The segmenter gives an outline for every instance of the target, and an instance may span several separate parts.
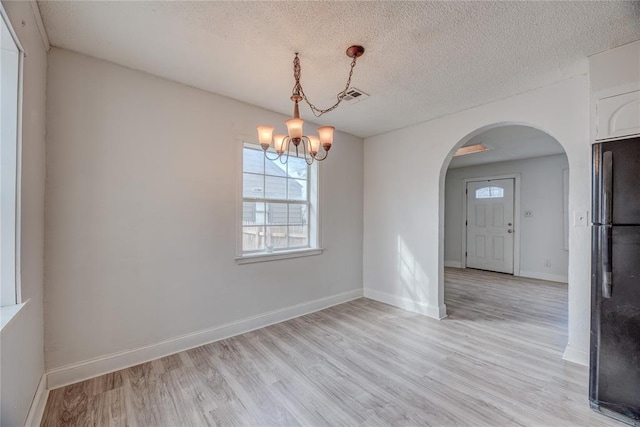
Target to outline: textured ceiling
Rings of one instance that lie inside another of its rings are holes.
[[[358,136],[367,137],[489,102],[559,81],[586,71],[585,57],[635,40],[640,39],[640,2],[271,2],[156,2],[38,1],[51,44],[157,75],[289,115],[293,109],[289,98],[293,82],[291,67],[294,52],[299,51],[302,64],[302,84],[311,101],[321,108],[332,104],[336,93],[344,86],[350,61],[343,52],[350,44],[362,44],[367,49],[356,68],[352,85],[370,94],[370,98],[341,108],[316,120]],[[304,119],[313,119],[306,105],[301,112]]]
[[[531,158],[561,154],[565,154],[563,147],[554,138],[543,132],[530,127],[513,125],[490,129],[472,138],[465,146],[480,144],[488,146],[492,150],[454,157],[448,168],[457,168],[498,162]]]

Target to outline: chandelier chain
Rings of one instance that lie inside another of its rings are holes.
[[[309,100],[304,91],[300,82],[301,74],[301,68],[298,53],[296,53],[293,63],[294,67],[294,75],[295,83],[293,89],[293,95],[300,95],[305,102],[309,105],[315,117],[319,117],[337,108],[344,98],[350,86],[354,68],[356,64],[357,56],[354,56],[351,63],[349,75],[344,89],[336,94],[337,101],[334,105],[326,109],[319,109]]]

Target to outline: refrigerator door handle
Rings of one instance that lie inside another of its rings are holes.
[[[613,158],[611,150],[603,153],[603,162],[602,166],[603,170],[602,179],[602,219],[601,217],[602,224],[609,225],[612,223],[612,209],[613,201],[612,197],[613,193]]]
[[[611,298],[612,286],[612,275],[611,244],[611,236],[612,228],[610,225],[600,226],[601,233],[600,242],[601,250],[602,292],[602,298],[608,299]]]
[[[603,153],[602,170],[602,179],[601,222],[602,220],[600,243],[601,250],[602,292],[602,297],[606,299],[611,297],[612,284],[611,235],[613,182],[613,154],[610,150]]]

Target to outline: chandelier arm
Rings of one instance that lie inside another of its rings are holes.
[[[288,163],[289,157],[289,152],[291,139],[288,135],[284,140],[282,145],[282,149],[284,150],[278,157],[280,161],[283,165]],[[286,152],[286,156],[285,158],[285,154]]]
[[[304,159],[307,164],[307,165],[311,165],[313,163],[314,157],[310,150],[310,140],[307,135],[302,137],[302,142]],[[307,144],[309,144],[309,156],[307,156]]]
[[[326,109],[319,109],[312,103],[310,101],[304,91],[300,82],[301,72],[300,63],[297,52],[294,61],[294,76],[295,82],[293,90],[293,94],[299,94],[302,98],[310,107],[315,117],[319,117],[337,108],[344,98],[350,86],[352,77],[356,63],[357,56],[354,56],[351,63],[349,75],[344,89],[336,94],[337,101],[334,105]]]
[[[307,145],[309,142],[309,138],[305,135],[304,134],[301,138],[301,144],[303,148],[303,154],[306,161],[307,151]]]
[[[317,162],[322,161],[326,159],[328,155],[328,151],[325,150],[324,152],[324,156],[320,157],[317,154],[314,158]]]
[[[280,159],[281,164],[285,165],[288,163],[289,157],[289,153],[287,152],[286,154],[284,153],[279,156],[279,161]]]
[[[267,153],[269,152],[266,150],[264,150],[265,157],[269,160],[272,161],[276,160],[281,156],[276,153],[276,157],[270,158],[272,157],[269,157]]]
[[[314,160],[317,161],[321,161],[327,158],[328,152],[327,150],[323,150],[324,152],[324,156],[319,156],[319,151],[314,154],[311,150],[311,143],[310,139],[306,136],[303,137],[304,139],[305,137],[309,144],[309,155],[310,159],[308,160],[307,161],[306,154],[305,152],[305,160],[308,165],[312,165]]]

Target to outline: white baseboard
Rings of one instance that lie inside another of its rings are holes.
[[[278,323],[356,299],[363,297],[363,289],[359,289],[284,308],[241,320],[225,324],[212,328],[188,334],[154,344],[115,353],[53,369],[47,372],[47,385],[49,389],[53,389],[133,366],[186,350]]]
[[[43,373],[38,385],[25,422],[25,427],[36,427],[40,426],[44,412],[49,393],[47,389],[47,377],[45,373]]]
[[[391,305],[432,318],[440,320],[446,317],[446,305],[443,304],[439,307],[434,307],[406,298],[375,290],[364,288],[364,296],[367,298]]]
[[[444,262],[444,266],[447,267],[462,268],[462,264],[460,261],[446,260]]]
[[[564,283],[568,283],[568,275],[562,275],[540,272],[520,270],[519,276],[522,277],[551,281]]]
[[[563,354],[563,359],[570,362],[585,366],[589,366],[589,354],[588,350],[578,349],[568,343]]]

